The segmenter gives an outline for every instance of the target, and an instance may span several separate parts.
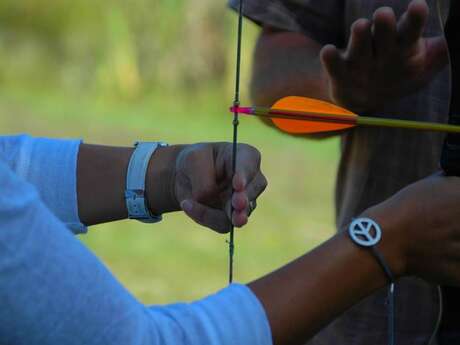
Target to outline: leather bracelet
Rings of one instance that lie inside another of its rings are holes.
[[[358,218],[353,220],[349,226],[348,231],[350,237],[354,243],[361,247],[369,248],[381,267],[390,282],[387,299],[388,303],[388,345],[395,345],[396,341],[395,332],[396,325],[395,318],[396,311],[395,304],[395,278],[389,266],[386,262],[384,258],[375,246],[380,242],[382,235],[382,231],[379,225],[373,220],[369,218]]]
[[[348,228],[348,232],[350,237],[354,243],[361,247],[369,248],[383,270],[390,282],[394,282],[394,275],[391,270],[389,266],[386,262],[384,258],[380,253],[375,246],[380,242],[382,235],[382,231],[379,225],[373,220],[369,218],[358,218],[353,220],[350,224]]]

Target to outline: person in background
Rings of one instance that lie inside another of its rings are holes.
[[[254,104],[262,106],[271,106],[276,100],[289,95],[308,96],[332,102],[360,114],[447,123],[449,113],[459,113],[458,63],[460,48],[458,37],[459,1],[430,0],[396,1],[392,0],[318,1],[244,0],[244,14],[262,27],[255,49],[251,91]],[[336,193],[336,221],[338,230],[367,208],[381,202],[397,191],[413,182],[431,174],[438,169],[444,138],[442,134],[416,132],[398,129],[357,128],[335,134],[341,136],[341,158],[337,176]],[[438,288],[430,282],[411,277],[402,279],[397,284],[397,314],[396,337],[401,345],[426,344],[433,337],[440,314]],[[309,344],[382,345],[386,343],[387,322],[386,291],[382,289],[352,308],[328,325]],[[458,323],[460,306],[458,290],[444,288],[444,313],[438,339],[441,345],[460,344],[460,328]],[[240,0],[229,0],[230,6],[237,8]],[[449,50],[443,31],[445,27]],[[323,138],[317,135],[309,138]]]

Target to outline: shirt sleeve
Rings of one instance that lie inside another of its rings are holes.
[[[0,343],[22,345],[38,344],[57,345],[110,345],[196,345],[200,344],[221,345],[270,345],[272,341],[267,319],[264,310],[255,296],[246,286],[233,285],[207,298],[193,303],[146,307],[139,302],[119,283],[96,257],[69,231],[63,231],[64,225],[46,208],[35,188],[18,177],[0,160]]]
[[[86,227],[81,223],[78,213],[77,190],[77,180],[76,171],[78,150],[82,140],[65,140],[57,139],[35,138],[25,135],[16,136],[0,136],[0,154],[7,165],[18,175],[35,186],[39,193],[41,198],[48,208],[70,229],[75,233],[83,233],[87,231]]]
[[[345,33],[344,28],[344,1],[338,0],[329,0],[325,1],[313,0],[244,0],[243,11],[245,16],[260,25],[268,25],[283,30],[302,33],[322,44],[335,44],[339,46],[343,45]],[[239,0],[229,0],[228,3],[232,9],[237,10],[239,6]]]

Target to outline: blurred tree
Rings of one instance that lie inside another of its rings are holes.
[[[99,93],[116,97],[135,98],[156,88],[182,89],[190,93],[204,85],[221,83],[225,80],[228,62],[229,28],[228,14],[224,3],[211,0],[133,0],[126,2],[111,0],[1,0],[0,5],[0,84],[18,84],[56,87],[83,92]]]
[[[131,29],[125,13],[119,5],[115,4],[108,9],[106,18],[107,22],[107,36],[104,60],[99,71],[99,77],[101,81],[109,90],[114,87],[117,93],[126,98],[134,98],[138,96],[141,90],[142,84],[138,62],[138,53],[132,35]]]

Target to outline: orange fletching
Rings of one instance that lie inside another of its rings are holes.
[[[338,131],[354,127],[359,116],[345,109],[330,103],[314,99],[294,96],[290,96],[281,99],[274,104],[271,109],[276,110],[298,111],[311,113],[324,114],[324,117],[336,115],[343,115],[347,119],[348,123],[326,122],[312,120],[312,121],[275,118],[270,119],[276,126],[276,127],[285,132],[292,134],[307,134]]]

